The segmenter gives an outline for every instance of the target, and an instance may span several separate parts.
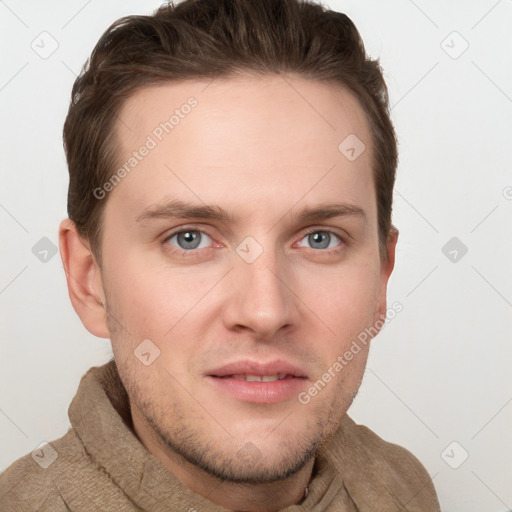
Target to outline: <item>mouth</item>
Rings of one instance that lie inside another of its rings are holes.
[[[244,374],[228,375],[223,376],[218,378],[230,378],[238,380],[243,380],[249,382],[273,382],[278,380],[282,380],[288,378],[295,378],[291,375],[287,374],[282,374],[268,375],[248,375]]]
[[[285,401],[298,395],[305,386],[308,380],[305,372],[290,363],[279,360],[266,363],[245,360],[232,363],[208,372],[206,378],[216,391],[231,397],[238,401],[265,404],[273,404]]]
[[[277,380],[284,379],[288,377],[293,378],[307,378],[306,373],[297,366],[287,361],[279,360],[273,360],[265,363],[247,359],[232,362],[207,372],[208,375],[215,377],[243,378],[245,380],[253,377],[259,380],[266,378],[270,378],[270,380]]]

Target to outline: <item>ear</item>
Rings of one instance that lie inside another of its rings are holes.
[[[69,219],[65,219],[60,223],[59,232],[59,242],[61,258],[66,275],[69,296],[75,310],[88,331],[101,338],[111,338],[106,318],[105,297],[100,269],[86,242],[79,235],[74,222]]]
[[[387,258],[386,260],[381,261],[380,280],[380,294],[378,298],[378,306],[376,311],[376,315],[374,319],[374,326],[379,321],[378,325],[385,320],[387,308],[387,284],[394,267],[395,261],[395,251],[399,233],[398,229],[393,226],[391,226],[387,242],[386,250]]]

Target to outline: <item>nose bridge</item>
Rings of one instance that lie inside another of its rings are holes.
[[[297,318],[295,310],[296,306],[293,296],[286,281],[291,273],[287,271],[286,261],[272,245],[256,247],[253,241],[249,240],[245,246],[243,241],[238,248],[231,279],[232,279],[233,292],[229,306],[227,320],[231,326],[246,327],[259,336],[270,336],[283,327],[294,324]],[[245,256],[252,251],[251,258]],[[255,251],[260,252],[257,256]]]

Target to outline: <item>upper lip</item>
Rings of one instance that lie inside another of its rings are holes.
[[[207,375],[212,376],[221,377],[233,375],[242,375],[265,376],[280,374],[287,374],[295,377],[306,378],[306,374],[298,367],[288,362],[281,360],[274,360],[266,363],[250,360],[239,360],[241,361],[236,361],[207,372]]]

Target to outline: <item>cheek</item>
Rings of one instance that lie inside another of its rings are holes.
[[[181,270],[171,269],[163,265],[156,267],[143,261],[125,258],[123,265],[116,266],[109,272],[108,289],[108,297],[110,305],[115,305],[115,313],[127,323],[127,327],[130,332],[161,338],[176,324],[187,315],[191,308],[200,301],[205,289],[211,287],[211,280],[200,274]]]
[[[307,271],[302,274],[300,287],[301,291],[299,295],[310,308],[340,337],[344,339],[349,335],[356,335],[371,323],[376,309],[379,288],[378,269],[375,265],[362,264],[341,266],[337,270],[327,269],[313,273]]]

